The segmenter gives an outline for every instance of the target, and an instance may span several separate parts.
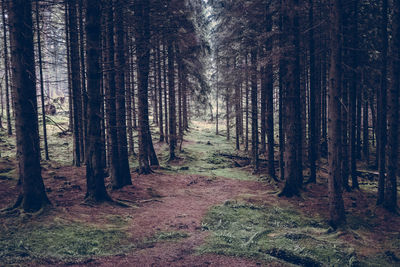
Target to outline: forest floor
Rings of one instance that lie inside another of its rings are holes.
[[[326,164],[322,161],[317,184],[308,185],[302,196],[289,199],[276,196],[284,183],[275,181],[264,175],[264,161],[259,175],[253,175],[245,152],[235,152],[233,143],[226,140],[225,136],[215,136],[214,129],[211,124],[197,122],[192,125],[190,133],[185,138],[179,160],[168,162],[168,146],[153,140],[162,166],[149,175],[137,175],[134,157],[131,163],[133,185],[119,190],[110,190],[110,180],[106,180],[111,197],[124,206],[113,203],[91,205],[83,202],[85,194],[85,168],[70,167],[71,136],[58,136],[55,130],[49,138],[52,161],[43,163],[43,178],[52,207],[36,214],[14,213],[0,215],[0,266],[55,266],[298,266],[400,266],[400,218],[376,207],[376,180],[372,174],[361,178],[361,191],[344,192],[347,221],[347,227],[334,231],[327,225],[328,202]],[[18,191],[12,142],[6,140],[1,143],[2,158],[0,162],[0,209],[11,205],[16,198]]]

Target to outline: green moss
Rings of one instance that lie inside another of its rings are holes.
[[[186,238],[189,236],[186,232],[172,231],[170,232],[158,232],[152,239],[152,240],[157,242],[164,241],[176,241],[181,239]]]
[[[381,258],[381,266],[390,266],[390,261],[372,254],[371,259],[358,259],[352,247],[338,239],[336,235],[327,233],[328,225],[321,220],[309,218],[290,208],[285,208],[274,206],[259,206],[229,201],[222,205],[211,208],[203,220],[202,225],[204,230],[212,231],[205,244],[197,250],[201,253],[211,253],[260,259],[266,261],[279,259],[291,263],[303,265],[308,261],[325,266],[347,266],[354,262],[354,264],[360,263],[373,266],[375,261],[374,257]]]
[[[106,228],[100,228],[79,223],[65,224],[55,223],[55,224],[43,226],[35,225],[7,231],[2,231],[0,235],[0,261],[9,264],[27,261],[34,259],[50,259],[66,261],[87,259],[93,257],[111,255],[125,251],[132,247],[127,238],[126,233],[118,229]]]

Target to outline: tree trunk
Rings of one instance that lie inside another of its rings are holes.
[[[163,105],[162,92],[163,92],[161,76],[161,60],[160,47],[161,43],[158,37],[157,41],[157,45],[156,49],[157,55],[157,67],[158,83],[158,87],[159,113],[159,127],[160,137],[159,141],[162,142],[164,142],[164,136],[163,117]]]
[[[9,90],[10,92],[9,83],[9,73],[8,50],[7,33],[7,29],[6,27],[7,23],[5,13],[6,5],[5,1],[7,0],[2,0],[2,12],[3,34],[3,44],[4,56],[5,78],[6,107],[7,125],[7,132],[10,137],[12,134],[11,116],[10,111],[10,97]]]
[[[344,205],[342,196],[341,157],[342,136],[341,111],[341,103],[340,103],[342,79],[342,31],[341,33],[343,15],[342,4],[342,0],[334,0],[330,18],[331,18],[331,64],[329,76],[329,101],[328,124],[329,129],[328,134],[328,162],[329,166],[328,179],[329,196],[330,224],[335,228],[339,226],[345,222],[345,216]]]
[[[43,74],[42,59],[41,38],[39,19],[39,2],[40,1],[36,0],[36,22],[37,32],[38,54],[39,63],[40,83],[41,101],[42,115],[43,137],[44,142],[45,160],[49,160],[48,146],[47,139],[46,118],[45,108],[44,93]]]
[[[154,84],[153,89],[153,122],[157,127],[158,125],[158,101],[157,96],[158,98],[158,93],[157,70],[157,64],[156,51],[154,47],[153,49],[153,72],[153,78]]]
[[[15,101],[16,131],[16,143],[17,145],[20,180],[22,184],[22,190],[14,207],[21,207],[28,212],[34,212],[39,210],[50,203],[47,197],[41,174],[40,157],[39,155],[40,151],[37,109],[35,64],[34,59],[33,29],[32,14],[32,4],[30,0],[17,0],[9,2],[9,16],[11,48],[12,76],[13,80]]]
[[[317,155],[316,149],[317,145],[316,120],[316,101],[318,90],[316,89],[317,85],[317,78],[315,64],[316,62],[315,57],[316,51],[315,51],[314,28],[314,0],[309,0],[310,5],[309,10],[309,24],[310,22],[309,30],[310,28],[309,34],[310,66],[310,82],[309,111],[309,152],[310,176],[308,182],[316,183],[316,163]]]
[[[73,100],[72,98],[73,108],[73,114],[74,118],[73,120],[74,151],[74,165],[80,168],[81,162],[81,138],[82,118],[81,109],[82,105],[81,96],[81,85],[79,57],[78,29],[77,24],[76,0],[68,0],[69,14],[69,26],[70,48],[70,60],[71,70],[72,90]]]
[[[279,57],[279,123],[279,158],[280,176],[281,180],[284,180],[285,174],[284,176],[285,171],[284,160],[285,139],[284,121],[284,92],[283,75],[284,66],[283,53],[284,42],[283,25],[283,17],[282,13],[283,7],[282,0],[280,0],[280,5],[279,10],[280,8],[279,23],[279,46],[281,50]]]
[[[367,165],[369,165],[369,161],[370,156],[369,155],[369,107],[368,96],[368,92],[367,88],[364,88],[363,91],[363,140],[363,158]]]
[[[257,81],[257,48],[252,48],[251,53],[251,105],[252,135],[251,159],[251,161],[254,169],[254,173],[258,172],[259,165],[258,156],[258,114]]]
[[[174,53],[174,45],[172,37],[168,37],[168,71],[169,93],[169,160],[173,160],[176,158],[175,153],[175,149],[177,141],[176,131],[176,127],[175,92],[175,82]]]
[[[71,64],[70,59],[71,61],[70,50],[70,44],[69,23],[68,4],[68,0],[64,2],[65,8],[65,33],[66,33],[65,37],[66,37],[65,41],[66,45],[67,67],[68,92],[69,115],[69,119],[68,130],[73,133],[73,105],[72,100],[73,96],[72,91],[72,83],[71,68]]]
[[[81,83],[82,115],[82,128],[80,129],[81,133],[81,141],[82,139],[81,146],[81,159],[83,160],[85,156],[85,145],[87,141],[87,126],[88,122],[87,121],[88,117],[87,112],[87,107],[88,103],[86,86],[85,53],[84,41],[85,35],[84,37],[83,20],[83,0],[79,0],[78,5],[78,10],[79,32],[79,39],[80,57]]]
[[[378,133],[378,147],[377,151],[379,176],[378,189],[378,194],[377,205],[382,204],[384,200],[385,179],[386,169],[385,162],[386,164],[386,151],[387,129],[387,64],[388,42],[388,34],[387,30],[388,22],[388,0],[383,0],[383,6],[382,10],[383,14],[382,35],[382,41],[383,45],[382,50],[382,59],[381,82],[380,90],[378,93],[378,111],[377,113],[379,117],[377,125]]]
[[[113,181],[113,188],[120,188],[126,185],[130,185],[132,184],[129,166],[128,151],[127,143],[126,124],[125,90],[125,70],[126,66],[125,55],[125,46],[124,42],[125,38],[124,25],[124,4],[123,0],[115,0],[115,16],[115,52],[114,56],[116,73],[115,77],[116,93],[116,115],[117,119],[116,123],[117,127],[118,149],[119,159],[120,175],[117,179]]]
[[[105,86],[106,96],[107,124],[108,128],[109,150],[110,157],[109,164],[110,165],[109,170],[111,179],[115,184],[117,183],[113,181],[117,181],[121,175],[120,172],[118,148],[117,126],[116,123],[116,95],[115,80],[114,51],[114,24],[113,5],[112,1],[108,1],[105,5],[106,29],[106,41],[105,64],[106,82]]]
[[[164,106],[165,126],[165,139],[166,143],[169,143],[169,130],[168,125],[169,121],[168,118],[168,114],[167,91],[167,52],[166,43],[164,40],[163,45],[163,77],[164,97]]]
[[[302,131],[301,127],[300,106],[300,66],[299,58],[300,54],[298,5],[298,0],[284,0],[283,4],[285,12],[283,14],[283,25],[286,36],[286,44],[294,44],[294,46],[287,47],[284,52],[283,69],[284,76],[285,98],[285,135],[287,139],[284,150],[285,164],[285,185],[282,191],[279,195],[284,196],[291,197],[295,195],[299,195],[302,182],[302,167],[300,158],[302,154],[301,145],[301,137]]]
[[[125,42],[127,46],[127,51],[126,55],[127,59],[127,65],[125,77],[126,81],[126,92],[125,96],[126,100],[127,125],[128,139],[129,155],[135,155],[134,148],[133,134],[132,115],[132,92],[134,85],[133,81],[132,80],[132,75],[133,71],[131,62],[134,58],[130,57],[131,53],[131,46],[129,41],[128,34],[125,37]]]
[[[386,209],[392,212],[397,212],[397,177],[399,150],[398,146],[399,138],[398,140],[399,131],[398,127],[399,119],[399,102],[400,80],[399,76],[400,68],[400,50],[398,45],[400,41],[400,0],[394,0],[393,5],[393,9],[392,53],[391,57],[392,61],[391,68],[391,77],[392,81],[390,84],[388,96],[388,137],[387,148],[388,152],[387,171],[387,178],[385,184],[385,194],[383,204]]]
[[[85,30],[87,38],[86,42],[87,66],[87,74],[88,82],[87,86],[88,100],[88,136],[86,144],[86,170],[87,190],[85,198],[88,200],[99,202],[110,199],[106,191],[104,180],[104,169],[102,157],[102,153],[103,147],[101,135],[101,119],[99,115],[102,103],[100,82],[101,78],[100,56],[101,54],[101,12],[100,1],[94,0],[85,0],[86,17]]]
[[[249,73],[248,58],[248,54],[246,51],[245,60],[245,69],[246,67],[245,74],[245,96],[246,108],[245,113],[246,121],[245,132],[246,130],[245,136],[246,134],[245,141],[245,151],[248,151],[249,141]]]
[[[138,74],[137,76],[138,84],[138,124],[139,128],[138,130],[139,152],[139,174],[149,174],[151,171],[149,163],[148,136],[149,123],[148,110],[148,86],[149,64],[150,50],[149,46],[150,36],[149,13],[150,9],[149,0],[142,1],[135,1],[134,7],[135,13],[136,35],[136,50]]]
[[[268,62],[266,66],[266,85],[267,83],[266,92],[266,124],[267,130],[268,152],[268,174],[274,179],[276,179],[275,169],[274,150],[274,125],[273,93],[274,88],[273,83],[274,83],[273,78],[273,66],[272,62]],[[272,52],[272,49],[268,51]]]
[[[219,135],[219,64],[218,51],[218,47],[216,50],[216,135]]]
[[[261,90],[260,103],[261,101],[260,114],[261,119],[260,122],[261,122],[260,129],[260,142],[261,146],[260,151],[261,149],[260,154],[265,154],[266,152],[266,97],[267,87],[266,72],[265,67],[261,67]]]
[[[236,146],[236,150],[240,150],[240,109],[241,111],[240,104],[241,99],[240,90],[240,86],[238,82],[236,82],[235,87],[235,99],[234,97],[235,105],[235,136]],[[236,57],[234,60],[234,65],[235,73],[237,72],[236,61]]]

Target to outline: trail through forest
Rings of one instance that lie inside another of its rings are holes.
[[[400,263],[398,251],[400,220],[375,208],[376,198],[370,188],[377,184],[367,179],[362,181],[362,192],[344,193],[349,227],[340,231],[331,231],[328,225],[326,175],[322,169],[319,184],[310,186],[301,198],[292,199],[278,198],[279,183],[262,176],[252,174],[244,153],[234,152],[232,143],[228,142],[224,136],[216,136],[210,124],[196,122],[185,140],[182,151],[175,162],[167,162],[168,149],[164,144],[156,143],[162,166],[149,176],[132,173],[133,185],[110,193],[115,203],[93,205],[83,202],[85,189],[85,169],[48,164],[43,169],[44,183],[53,208],[41,214],[8,214],[1,217],[0,264],[33,265],[83,266],[257,266],[261,265],[276,266],[346,266],[394,266]],[[0,181],[1,208],[11,204],[17,194],[15,177],[3,175]],[[3,170],[7,170],[7,160],[2,160]]]

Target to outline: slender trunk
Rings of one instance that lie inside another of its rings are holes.
[[[48,146],[47,139],[46,118],[45,110],[44,95],[43,73],[42,60],[41,38],[39,19],[39,2],[40,1],[36,0],[36,18],[37,36],[38,50],[39,68],[39,72],[40,76],[39,77],[41,97],[42,118],[43,136],[44,143],[45,159],[49,160]]]
[[[308,181],[312,183],[316,183],[316,164],[317,154],[316,150],[317,146],[316,121],[316,98],[318,97],[316,88],[317,86],[317,79],[315,64],[316,63],[315,56],[316,52],[315,51],[314,28],[314,0],[309,0],[310,5],[309,10],[309,24],[310,22],[309,30],[310,28],[309,37],[310,63],[310,80],[309,111],[309,153],[310,177]]]
[[[216,54],[216,135],[220,134],[219,133],[219,97],[219,66],[218,53],[218,49],[217,47]]]
[[[188,103],[187,105],[188,100],[187,95],[187,73],[185,72],[182,74],[184,75],[183,79],[182,94],[182,116],[183,126],[183,130],[187,130],[189,129],[188,120],[189,122],[188,115]]]
[[[131,73],[131,80],[132,84],[131,95],[132,111],[133,129],[136,130],[137,128],[137,114],[136,109],[135,90],[135,69],[134,52],[134,48],[132,43],[131,48],[130,56],[131,60],[131,67],[130,65]]]
[[[383,206],[388,210],[392,212],[396,212],[398,207],[397,200],[397,171],[399,167],[398,163],[399,151],[399,137],[398,139],[399,131],[398,125],[399,121],[399,102],[400,80],[399,76],[400,66],[400,50],[398,46],[400,39],[400,0],[394,0],[393,9],[393,21],[392,23],[393,27],[392,36],[391,75],[392,81],[390,84],[388,96],[388,137],[387,148],[388,152],[387,171],[387,178],[385,184],[385,194],[383,202]]]
[[[175,149],[177,141],[176,130],[176,118],[175,95],[175,79],[174,56],[175,58],[174,51],[174,45],[173,41],[170,36],[168,39],[167,51],[168,49],[168,71],[169,93],[169,149],[169,160],[173,160],[176,158],[175,153]]]
[[[267,129],[268,151],[268,172],[270,176],[274,179],[276,179],[274,159],[274,117],[273,110],[274,112],[273,105],[273,89],[274,91],[273,82],[274,84],[273,77],[273,67],[272,62],[266,64],[266,81],[267,85],[266,100],[266,112],[267,120],[266,125]]]
[[[65,38],[66,45],[67,65],[67,70],[68,90],[68,94],[69,114],[69,119],[68,130],[73,133],[73,105],[72,100],[73,96],[72,91],[72,83],[71,68],[71,64],[70,59],[71,61],[70,52],[70,43],[69,24],[68,3],[68,1],[65,1],[65,26],[66,40]]]
[[[367,165],[369,165],[369,109],[368,94],[368,90],[365,88],[363,88],[363,137],[363,158]]]
[[[329,194],[330,224],[335,228],[339,226],[345,222],[345,216],[344,205],[342,196],[341,157],[342,136],[341,111],[341,105],[340,100],[341,96],[342,62],[342,32],[341,32],[343,16],[342,4],[342,0],[334,0],[331,15],[331,62],[329,78],[329,101],[328,124],[329,129],[328,134],[328,161],[329,165],[328,182]]]
[[[5,78],[6,107],[7,125],[7,132],[10,137],[12,134],[11,116],[10,111],[10,95],[9,90],[10,92],[9,80],[9,76],[8,47],[7,37],[6,18],[5,13],[6,5],[5,0],[2,0],[2,12],[3,34],[3,42],[4,56]]]
[[[153,122],[157,127],[158,125],[158,101],[157,97],[158,93],[157,88],[158,83],[157,80],[157,66],[156,51],[154,47],[153,50],[153,73],[153,84],[154,82],[153,91]]]
[[[163,45],[163,77],[164,97],[164,106],[165,126],[165,140],[167,144],[169,141],[169,129],[168,125],[169,121],[168,118],[168,114],[167,91],[167,52],[166,43],[164,40]]]
[[[240,87],[239,83],[236,83],[235,86],[235,99],[234,97],[235,105],[235,131],[236,149],[239,150],[240,150],[240,102],[241,98],[240,93]],[[236,57],[234,60],[234,67],[235,73],[237,72],[236,61]]]
[[[255,174],[258,171],[259,166],[258,153],[258,116],[257,85],[257,48],[252,48],[251,53],[251,107],[252,133],[251,162],[253,166]]]
[[[87,106],[88,98],[87,100],[86,81],[86,77],[85,54],[84,38],[83,19],[83,0],[79,0],[78,16],[79,24],[79,41],[80,53],[81,79],[81,83],[82,115],[82,128],[80,129],[81,133],[81,159],[83,160],[85,156],[85,145],[87,141],[87,113]]]
[[[107,123],[108,129],[109,153],[110,157],[109,162],[109,171],[112,182],[119,179],[120,175],[119,156],[118,151],[118,142],[116,120],[116,97],[115,78],[114,55],[114,24],[113,5],[112,1],[108,1],[105,6],[106,28],[106,41],[105,64],[106,82],[105,86],[106,96]]]
[[[82,108],[81,93],[81,84],[79,58],[79,51],[78,34],[76,4],[76,0],[69,0],[69,23],[70,51],[71,61],[70,59],[71,67],[72,88],[73,100],[73,110],[74,118],[73,122],[74,126],[74,165],[80,168],[81,162],[81,143],[82,139],[81,137],[82,121],[81,106]]]
[[[162,142],[164,142],[164,136],[163,117],[163,105],[162,92],[163,92],[161,76],[161,60],[160,47],[161,43],[159,39],[157,39],[157,45],[156,49],[157,55],[157,67],[158,83],[158,87],[159,113],[159,127],[160,137],[159,141]]]
[[[381,84],[377,100],[378,100],[378,110],[379,118],[377,126],[378,130],[378,147],[377,151],[379,175],[378,190],[378,195],[377,204],[383,204],[385,192],[384,191],[385,187],[386,161],[386,151],[387,129],[387,64],[388,42],[388,34],[387,30],[388,22],[388,0],[383,0],[383,6],[382,10],[383,14],[382,35],[382,40],[383,44],[382,51],[382,61],[381,80]]]
[[[246,100],[245,98],[246,104],[245,116],[246,118],[246,125],[245,129],[246,133],[245,142],[245,151],[248,151],[249,141],[249,73],[248,58],[248,54],[246,51],[245,60],[245,69],[246,67],[245,76],[245,92]]]
[[[127,66],[125,75],[126,83],[126,91],[125,95],[126,101],[127,125],[128,139],[129,155],[135,155],[134,148],[133,134],[132,115],[132,92],[133,88],[132,75],[133,71],[131,67],[132,65],[131,63],[132,59],[130,56],[131,54],[130,49],[131,51],[131,47],[129,43],[129,38],[127,37],[128,33],[126,36],[125,42],[127,46],[127,51],[126,55],[127,61]]]
[[[260,103],[261,101],[260,114],[261,119],[260,121],[261,123],[260,128],[260,144],[261,142],[260,154],[265,154],[266,152],[266,97],[267,87],[266,72],[264,67],[261,67],[261,90]]]
[[[138,73],[137,77],[138,85],[138,124],[139,128],[138,130],[139,152],[139,174],[147,174],[151,172],[149,161],[148,138],[149,136],[148,131],[149,127],[148,106],[148,86],[149,64],[150,50],[149,46],[150,36],[149,14],[150,8],[149,0],[142,1],[135,1],[134,4],[135,17],[136,35],[136,52]]]
[[[280,176],[281,180],[284,180],[285,174],[284,158],[285,140],[285,133],[283,121],[284,121],[284,91],[283,76],[284,64],[283,57],[283,53],[281,50],[279,57],[279,123],[279,158]],[[279,47],[283,50],[284,43],[283,32],[283,18],[282,13],[283,7],[282,0],[280,0],[280,5],[279,10],[280,8],[279,23]]]

